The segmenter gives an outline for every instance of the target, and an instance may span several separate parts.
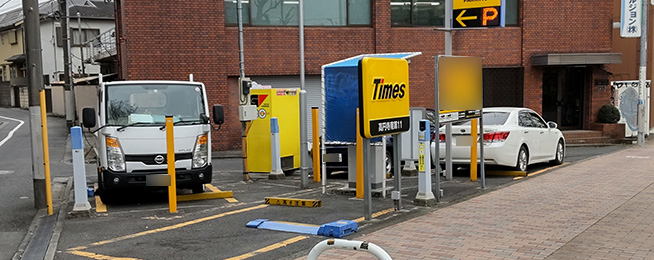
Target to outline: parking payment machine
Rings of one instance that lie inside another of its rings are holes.
[[[300,144],[299,97],[299,89],[295,88],[270,88],[268,89],[251,89],[251,93],[250,104],[256,106],[258,116],[252,123],[251,127],[247,135],[247,158],[248,168],[250,172],[270,173],[272,167],[271,152],[271,126],[270,119],[275,116],[278,120],[280,147],[281,166],[282,170],[290,170],[300,168]]]

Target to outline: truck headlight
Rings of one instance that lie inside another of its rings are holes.
[[[125,171],[125,162],[124,155],[120,146],[120,144],[117,138],[107,136],[106,139],[107,161],[107,165],[110,170],[120,172]]]
[[[200,168],[206,166],[208,163],[208,134],[202,134],[204,135],[199,135],[196,140],[196,144],[194,149],[193,154],[192,164],[193,168]]]

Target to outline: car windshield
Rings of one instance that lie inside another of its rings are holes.
[[[509,112],[484,112],[483,115],[483,121],[484,125],[503,125],[507,121],[509,114]],[[462,121],[453,123],[453,125],[470,125],[472,121],[468,120],[465,120],[467,121]]]
[[[106,93],[107,103],[106,112],[108,125],[118,125],[123,126],[127,125],[138,126],[156,124],[160,125],[165,123],[165,116],[169,115],[173,116],[173,122],[201,122],[201,114],[204,113],[203,97],[200,86],[196,85],[172,84],[162,84],[124,85],[122,84],[109,86]]]

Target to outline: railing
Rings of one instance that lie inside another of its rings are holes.
[[[98,60],[113,56],[117,54],[116,47],[116,40],[115,29],[111,29],[95,37],[95,38],[85,42],[87,53],[86,52],[87,58],[84,62],[90,63],[94,63]]]

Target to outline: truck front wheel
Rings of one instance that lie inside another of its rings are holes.
[[[203,193],[204,191],[204,184],[194,184],[192,187],[192,191],[194,194],[199,193]]]

